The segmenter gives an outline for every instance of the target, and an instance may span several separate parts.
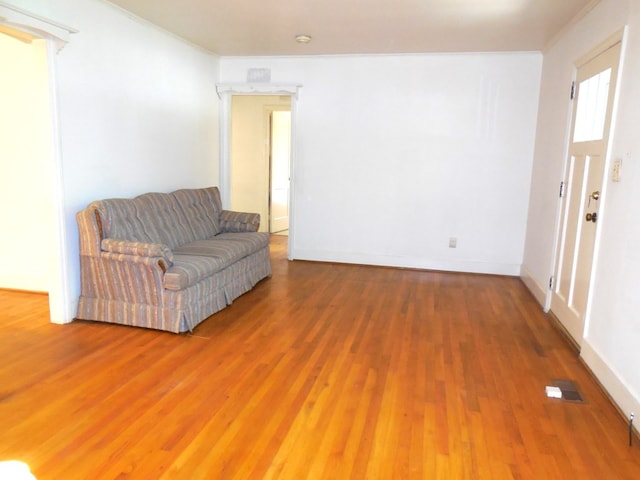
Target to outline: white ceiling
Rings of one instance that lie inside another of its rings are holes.
[[[567,25],[593,7],[600,0],[228,0],[109,0],[115,4],[191,42],[219,55],[230,56],[384,53],[522,51],[542,50]],[[308,34],[314,39],[307,45],[297,44],[293,38],[298,34]]]

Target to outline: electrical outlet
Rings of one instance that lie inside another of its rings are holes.
[[[449,248],[457,248],[457,238],[455,237],[450,237],[449,242]]]

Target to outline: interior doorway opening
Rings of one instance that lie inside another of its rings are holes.
[[[51,145],[52,137],[46,41],[33,38],[25,33],[4,28],[0,33],[0,61],[5,65],[12,65],[0,77],[0,129],[3,133],[0,148],[1,167],[7,181],[0,192],[0,223],[8,225],[13,234],[0,237],[0,288],[45,293],[49,293],[51,278],[49,265],[51,252],[42,247],[42,238],[50,238],[54,227],[55,210],[51,208],[53,195],[51,173],[53,162]]]
[[[219,181],[223,208],[230,208],[232,204],[231,198],[234,193],[232,184],[231,139],[232,122],[231,105],[233,98],[245,96],[275,96],[288,98],[291,115],[290,146],[289,179],[289,227],[286,242],[287,258],[292,261],[295,257],[295,236],[296,232],[295,221],[295,193],[296,163],[297,111],[298,97],[302,84],[262,84],[232,83],[230,84],[216,84],[216,90],[221,101],[220,110],[220,174]]]
[[[230,122],[230,209],[240,211],[256,212],[261,214],[261,222],[259,231],[282,235],[289,235],[291,141],[291,95],[232,95],[231,99]]]
[[[41,208],[49,208],[53,211],[47,235],[48,241],[47,273],[46,278],[49,302],[50,320],[55,323],[67,323],[72,321],[75,310],[75,301],[71,299],[68,279],[70,274],[69,269],[67,247],[65,240],[65,220],[64,211],[60,143],[57,115],[57,100],[55,80],[55,56],[70,41],[70,35],[78,32],[76,30],[14,6],[0,2],[0,31],[22,42],[37,44],[46,60],[40,64],[47,70],[41,77],[46,87],[47,93],[41,92],[48,100],[48,113],[41,112],[43,122],[48,123],[49,137],[46,157],[50,159],[47,170],[48,182],[48,202]]]

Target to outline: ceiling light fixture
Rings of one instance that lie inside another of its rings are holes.
[[[304,34],[299,34],[301,35],[296,35],[295,39],[297,43],[306,44],[310,42],[312,37],[308,35]]]

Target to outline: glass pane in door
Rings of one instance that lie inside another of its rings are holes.
[[[611,75],[611,68],[610,68],[579,83],[578,107],[577,107],[575,128],[573,142],[581,142],[599,140],[603,138],[607,105]]]

